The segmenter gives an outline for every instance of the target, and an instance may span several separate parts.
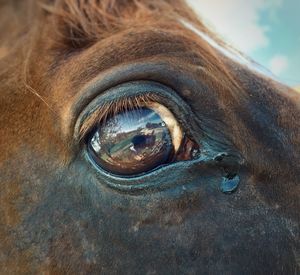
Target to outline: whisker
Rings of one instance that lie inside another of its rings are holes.
[[[24,85],[26,89],[26,90],[30,92],[42,101],[51,111],[51,112],[55,113],[54,112],[53,108],[48,104],[50,103],[47,103],[45,99],[33,88],[28,84],[25,82],[24,81]]]

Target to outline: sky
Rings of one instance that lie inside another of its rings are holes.
[[[204,19],[205,23],[215,31],[230,44],[247,55],[254,60],[262,65],[269,70],[281,81],[293,87],[300,85],[300,0],[187,0],[193,9]]]

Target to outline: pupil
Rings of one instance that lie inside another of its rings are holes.
[[[143,107],[136,110],[132,110],[117,114],[111,117],[103,124],[97,128],[89,142],[89,149],[95,161],[104,169],[113,173],[123,175],[129,175],[138,174],[150,171],[158,166],[168,162],[172,156],[174,151],[171,136],[168,128],[166,124],[158,114],[153,110],[147,107]]]
[[[131,141],[133,144],[135,150],[143,150],[145,147],[150,146],[154,146],[155,144],[155,135],[137,135],[133,137]]]

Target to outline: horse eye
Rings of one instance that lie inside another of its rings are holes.
[[[111,116],[103,123],[99,124],[89,138],[87,146],[89,154],[96,163],[102,168],[107,171],[118,175],[129,176],[141,174],[148,172],[162,165],[174,161],[181,150],[184,136],[178,122],[170,111],[165,107],[157,103],[149,103],[142,107],[121,112]]]

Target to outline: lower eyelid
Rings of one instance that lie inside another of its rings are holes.
[[[191,175],[189,171],[195,170],[195,166],[201,174],[201,167],[206,168],[208,164],[204,159],[200,158],[195,159],[190,161],[182,162],[175,162],[168,165],[165,165],[153,170],[148,173],[130,176],[124,176],[112,174],[98,166],[91,158],[85,150],[84,156],[85,160],[90,163],[94,168],[95,172],[93,177],[97,184],[105,185],[115,190],[123,193],[136,194],[152,191],[156,192],[157,191],[167,189],[180,184],[180,183],[168,180],[168,175],[179,175],[174,178],[181,179],[185,179]],[[183,180],[181,184],[187,184],[186,180]],[[167,179],[162,182],[161,183],[161,179],[166,177]],[[199,174],[197,173],[197,179],[199,178]],[[191,182],[193,180],[190,178]]]

